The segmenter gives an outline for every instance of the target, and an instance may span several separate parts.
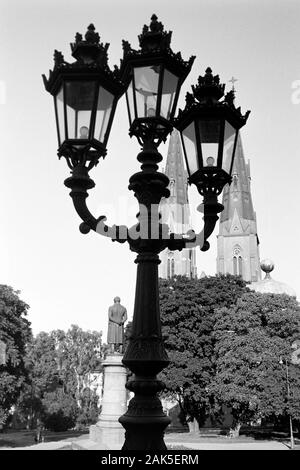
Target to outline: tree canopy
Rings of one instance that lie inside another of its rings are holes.
[[[86,425],[98,418],[98,398],[95,390],[96,382],[101,371],[102,347],[102,333],[95,331],[85,331],[73,324],[68,331],[54,330],[49,333],[41,332],[29,343],[26,359],[30,382],[23,392],[18,404],[18,409],[29,421],[29,426],[34,426],[37,418],[42,419],[46,425],[54,430],[62,430],[75,425]]]
[[[229,275],[219,275],[196,279],[189,279],[179,276],[169,280],[160,280],[160,295],[162,330],[165,344],[171,364],[160,374],[166,385],[164,396],[170,399],[177,399],[191,429],[190,422],[202,425],[208,416],[221,417],[225,406],[230,408],[233,420],[233,428],[238,431],[241,425],[266,418],[270,420],[291,414],[295,418],[300,418],[300,387],[299,366],[291,362],[292,343],[300,337],[300,308],[295,298],[285,295],[262,294],[251,291],[240,277]],[[289,381],[290,397],[287,393],[287,372]]]
[[[190,279],[179,276],[169,280],[160,279],[160,297],[162,329],[165,344],[170,360],[170,366],[162,372],[161,376],[166,385],[165,396],[177,399],[184,413],[190,422],[196,419],[199,424],[203,423],[210,409],[210,403],[207,389],[215,369],[214,356],[214,345],[215,339],[213,335],[216,308],[229,307],[234,304],[241,295],[248,290],[245,283],[241,278],[229,275],[219,275],[212,277],[206,277],[199,279]]]
[[[241,425],[259,419],[291,414],[295,418],[300,419],[300,403],[299,399],[300,383],[299,367],[291,362],[292,345],[295,339],[299,338],[300,330],[300,309],[296,300],[288,295],[263,294],[252,292],[243,294],[234,307],[217,309],[214,330],[216,371],[209,386],[209,393],[213,396],[216,406],[226,405],[231,407],[234,420],[234,426],[237,430]],[[289,376],[289,384],[292,394],[288,397],[287,390],[286,363],[288,368]]]
[[[29,307],[25,302],[20,299],[18,291],[14,291],[12,287],[5,285],[0,285],[0,339],[4,347],[3,356],[0,366],[0,424],[1,426],[6,422],[10,408],[16,401],[21,392],[23,386],[27,379],[27,373],[24,360],[26,351],[26,345],[31,337],[31,330],[29,321],[25,318]]]

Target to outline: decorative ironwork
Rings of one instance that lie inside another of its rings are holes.
[[[179,109],[178,116],[173,123],[181,132],[185,156],[189,173],[189,184],[195,184],[199,192],[204,198],[204,219],[205,223],[204,236],[204,244],[200,250],[204,251],[209,248],[208,238],[212,232],[218,219],[217,213],[223,211],[223,206],[218,203],[217,198],[226,184],[231,184],[232,179],[231,175],[237,139],[237,132],[247,121],[250,111],[242,115],[240,107],[236,108],[234,102],[235,95],[234,90],[229,91],[224,97],[225,85],[220,83],[219,75],[213,75],[212,70],[209,66],[203,76],[199,76],[197,85],[192,87],[192,93],[186,93],[186,104],[184,110]],[[189,171],[190,164],[184,141],[185,133],[187,128],[192,128],[192,139],[195,150],[195,156],[191,166],[195,171]],[[225,171],[223,164],[223,154],[226,129],[228,125],[232,136],[231,153],[228,158],[230,159]],[[203,155],[203,149],[207,143],[212,142],[217,146],[215,157]],[[210,123],[208,128],[205,123]]]
[[[70,63],[65,60],[61,52],[54,50],[54,69],[49,71],[49,78],[43,75],[43,79],[46,90],[54,96],[59,140],[58,156],[66,158],[68,165],[72,169],[79,165],[86,166],[89,170],[98,164],[100,157],[106,157],[106,145],[113,117],[118,99],[125,91],[125,86],[120,79],[120,69],[115,65],[113,72],[108,65],[108,43],[104,44],[100,42],[100,37],[93,24],[89,24],[84,41],[81,33],[76,33],[75,42],[70,44],[72,55],[77,61]],[[88,109],[91,113],[90,123],[85,124],[87,130],[85,138],[81,136],[78,129],[74,136],[69,136],[70,119],[68,113],[66,100],[70,101],[73,96],[68,98],[71,92],[70,87],[80,86],[78,84],[86,84],[85,94],[88,101],[83,109]],[[111,112],[105,134],[100,141],[98,135],[93,136],[95,129],[98,100],[102,88],[113,96],[111,107]],[[57,102],[59,98],[64,111],[59,115]],[[95,90],[91,92],[93,84],[95,84]],[[65,130],[61,136],[61,129]],[[69,88],[66,95],[67,84]]]
[[[155,116],[151,117],[136,115],[132,120],[130,128],[130,136],[136,136],[141,145],[148,141],[155,139],[157,147],[163,141],[165,141],[168,135],[172,130],[170,123],[174,115],[180,89],[183,82],[190,71],[195,58],[195,56],[191,56],[188,61],[184,61],[180,52],[174,53],[170,47],[172,32],[166,32],[163,25],[154,13],[151,18],[150,26],[144,25],[142,34],[138,36],[140,48],[139,50],[133,49],[128,41],[123,40],[123,56],[120,73],[123,80],[128,86],[134,75],[133,69],[137,67],[155,67],[159,76],[158,82],[157,99],[157,107]],[[169,71],[178,78],[178,82],[174,91],[174,99],[169,117],[163,116],[159,109],[161,102],[165,70]],[[138,90],[133,86],[134,95]],[[137,114],[136,102],[135,104],[135,114]]]
[[[187,117],[190,122],[195,115],[200,112],[208,117],[215,116],[216,109],[220,117],[224,116],[239,128],[243,126],[246,123],[250,113],[248,110],[243,116],[240,107],[236,108],[234,104],[235,92],[232,90],[227,93],[225,97],[224,96],[225,84],[220,84],[219,75],[213,75],[211,67],[208,67],[204,76],[199,76],[197,85],[192,87],[192,93],[186,92],[186,102],[184,110],[179,109],[177,118],[173,121],[176,128],[180,122],[182,126]]]

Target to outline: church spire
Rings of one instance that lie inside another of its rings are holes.
[[[191,219],[188,198],[188,189],[187,172],[185,167],[179,132],[175,128],[170,137],[167,156],[165,172],[170,181],[168,188],[170,191],[170,197],[161,201],[160,210],[162,217],[162,222],[168,224],[172,232],[177,233],[185,233],[191,229]],[[162,252],[160,256],[161,260],[159,267],[159,275],[163,278],[169,278],[175,275],[184,275],[188,277],[196,277],[196,255],[194,247],[180,251],[173,252],[167,249]]]
[[[223,194],[223,201],[224,209],[220,217],[220,222],[224,222],[232,219],[236,210],[240,218],[255,221],[256,217],[253,207],[250,184],[250,162],[246,163],[245,161],[242,143],[240,135],[239,134],[238,138],[234,164],[232,174],[232,184],[225,187]]]
[[[169,178],[170,182],[169,187],[171,193],[170,198],[170,202],[173,203],[182,204],[180,205],[188,204],[187,181],[187,173],[184,166],[183,155],[181,145],[179,132],[175,129],[174,129],[170,138],[169,144],[166,164],[165,173]]]
[[[217,268],[217,272],[241,275],[245,281],[256,281],[260,280],[261,276],[259,254],[259,240],[257,234],[256,215],[253,206],[250,183],[250,164],[245,162],[242,142],[239,134],[238,138],[232,175],[232,183],[224,188],[223,199],[224,210],[221,214],[220,219],[218,241]]]

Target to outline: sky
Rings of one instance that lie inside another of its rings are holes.
[[[140,0],[44,0],[10,1],[2,0],[0,8],[0,160],[0,210],[2,225],[0,233],[0,283],[12,286],[30,307],[28,315],[34,334],[59,328],[67,330],[73,323],[90,330],[102,330],[105,342],[107,329],[107,311],[115,296],[119,296],[131,320],[133,311],[136,273],[135,257],[126,244],[118,245],[94,232],[82,236],[78,228],[81,221],[76,214],[63,181],[70,174],[65,161],[57,159],[57,140],[52,97],[44,90],[41,75],[53,67],[53,51],[58,48],[71,62],[70,45],[77,32],[85,33],[88,25],[93,22],[103,42],[109,42],[109,65],[119,64],[122,56],[122,39],[128,40],[134,48],[138,48],[138,36],[155,12],[167,31],[173,31],[171,46],[174,52],[181,51],[184,59],[197,55],[192,70],[183,85],[178,107],[183,107],[185,94],[209,65],[230,91],[230,77],[236,77],[236,104],[241,106],[243,113],[250,109],[251,113],[242,135],[245,157],[250,160],[253,204],[256,211],[261,259],[270,258],[276,263],[273,278],[291,285],[300,297],[299,244],[300,240],[299,201],[300,59],[299,27],[300,3],[296,0],[159,0],[148,1]],[[95,217],[107,215],[107,224],[134,224],[138,206],[132,192],[128,191],[128,179],[140,168],[135,156],[141,151],[138,142],[128,136],[128,120],[124,95],[119,102],[109,140],[107,157],[90,173],[97,187],[89,193],[88,204]],[[212,275],[216,273],[216,226],[209,251],[197,253],[197,271]],[[196,206],[202,201],[196,190],[190,189],[192,219],[197,231],[201,229],[201,217],[196,215]],[[161,145],[159,151],[166,158],[167,145]]]

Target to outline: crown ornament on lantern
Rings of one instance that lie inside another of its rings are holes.
[[[251,111],[248,111],[243,115],[240,107],[236,108],[234,103],[235,95],[234,91],[230,90],[224,97],[225,89],[225,84],[221,84],[220,81],[219,75],[213,75],[212,70],[209,66],[205,72],[204,76],[199,75],[197,85],[192,85],[192,93],[188,92],[186,93],[185,102],[185,110],[179,109],[178,117],[181,117],[191,109],[202,108],[207,108],[218,107],[225,110],[227,108],[234,120],[237,120],[242,123],[246,123],[246,122]]]
[[[124,55],[123,60],[128,56],[137,56],[151,54],[164,54],[165,57],[171,57],[176,60],[178,64],[185,68],[189,72],[195,59],[195,55],[190,57],[189,61],[184,61],[180,52],[176,53],[173,52],[170,45],[171,43],[172,31],[165,31],[162,23],[158,21],[157,15],[152,14],[150,26],[144,25],[142,32],[138,37],[140,49],[139,51],[132,49],[129,41],[123,40],[122,43],[123,51]]]

